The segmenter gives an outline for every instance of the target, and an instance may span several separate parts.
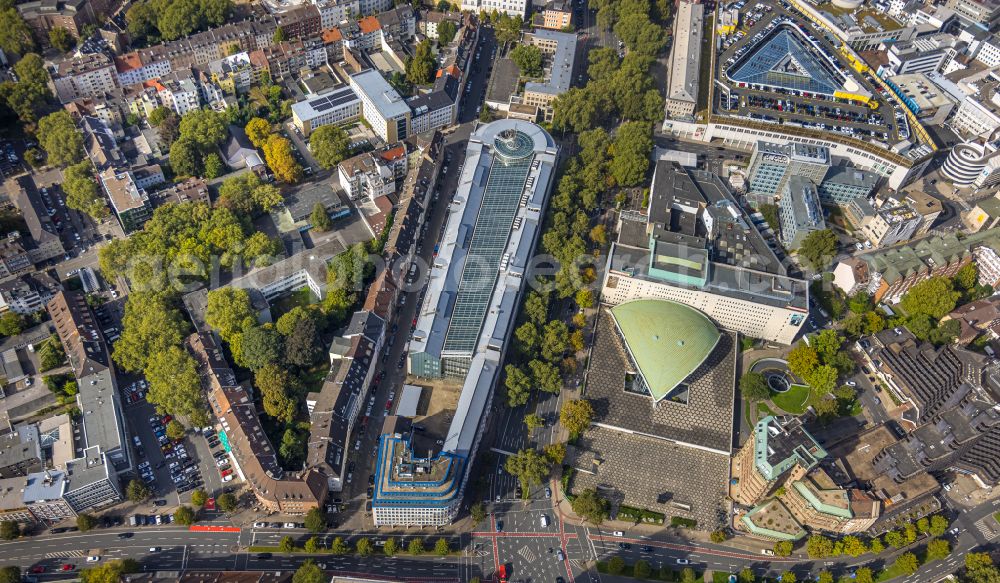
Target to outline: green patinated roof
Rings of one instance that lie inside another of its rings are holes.
[[[665,300],[635,300],[612,307],[611,312],[633,359],[654,398],[660,400],[666,396],[698,367],[710,354],[721,336],[715,325],[701,312],[685,305]]]

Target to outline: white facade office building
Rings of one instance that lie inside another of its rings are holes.
[[[301,101],[292,105],[292,119],[294,124],[305,136],[309,136],[314,130],[320,127],[333,124],[337,125],[353,122],[361,117],[361,101],[350,86],[343,86],[329,92]]]
[[[461,11],[470,11],[476,14],[484,13],[491,13],[495,11],[506,14],[511,17],[521,16],[525,17],[528,4],[527,0],[462,0],[461,7]]]
[[[411,111],[405,100],[399,94],[382,76],[378,70],[371,69],[349,77],[350,87],[361,101],[361,116],[370,124],[373,131],[387,143],[392,143],[405,139],[409,134],[409,120]]]

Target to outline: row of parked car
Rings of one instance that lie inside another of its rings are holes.
[[[173,517],[169,514],[157,514],[153,515],[135,514],[130,517],[129,522],[130,526],[147,526],[169,524],[173,522]],[[121,533],[118,538],[130,538],[131,533]]]
[[[231,466],[228,452],[223,448],[221,448],[221,443],[217,435],[211,427],[206,427],[202,429],[202,434],[205,438],[211,450],[217,466],[219,470],[221,479],[224,483],[232,481],[235,477],[234,471]]]

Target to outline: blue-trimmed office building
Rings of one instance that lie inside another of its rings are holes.
[[[372,505],[375,526],[437,526],[450,523],[459,511],[466,460],[465,456],[445,451],[433,457],[418,457],[413,451],[408,434],[393,433],[381,436],[376,461],[376,476]]]
[[[427,288],[408,352],[408,370],[411,375],[462,385],[458,403],[439,454],[428,453],[428,459],[415,459],[403,434],[388,429],[382,439],[372,506],[376,526],[445,525],[455,518],[468,477],[465,462],[475,455],[518,308],[552,184],[559,150],[552,137],[538,125],[516,120],[501,120],[479,126],[469,139],[466,156],[437,256],[427,275]]]

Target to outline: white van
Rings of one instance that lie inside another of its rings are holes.
[[[547,515],[542,515],[540,519],[541,523],[541,526],[544,528],[549,526],[549,519]]]

